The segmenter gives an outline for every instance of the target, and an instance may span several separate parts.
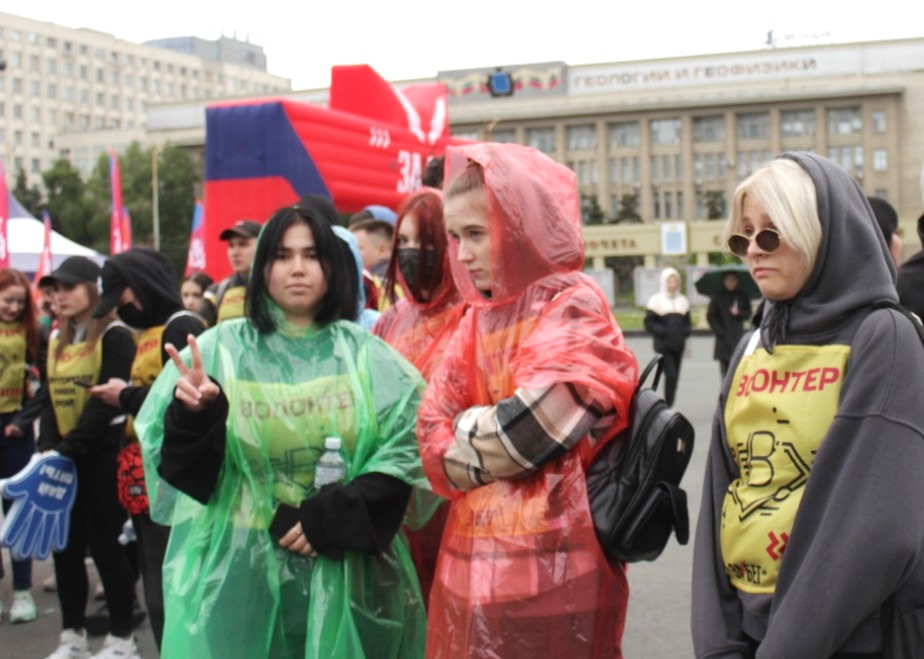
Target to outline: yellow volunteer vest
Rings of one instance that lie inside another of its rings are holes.
[[[0,322],[0,413],[4,414],[18,411],[21,407],[24,393],[26,346],[26,338],[25,329],[21,323],[14,323]]]
[[[819,446],[835,416],[849,352],[849,345],[813,346],[775,346],[773,356],[760,347],[741,359],[723,411],[729,450],[739,469],[740,477],[732,481],[724,498],[720,532],[721,550],[727,576],[733,586],[748,593],[769,594],[774,592],[780,566],[804,489]]]
[[[63,347],[58,355],[58,336],[57,331],[50,340],[47,367],[49,392],[58,427],[59,434],[64,437],[76,426],[80,415],[90,398],[89,390],[75,384],[75,379],[96,385],[101,370],[102,354],[99,344],[91,346],[85,341]]]
[[[218,311],[217,322],[236,318],[244,317],[244,306],[246,286],[234,286],[226,289],[220,301]]]
[[[136,386],[151,386],[163,367],[161,354],[162,348],[162,338],[166,325],[160,325],[143,330],[138,339],[135,358],[132,364],[131,373],[131,385]],[[133,417],[129,417],[126,424],[125,434],[127,439],[137,439],[133,427]]]

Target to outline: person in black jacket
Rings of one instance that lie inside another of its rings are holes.
[[[117,377],[90,389],[90,393],[133,417],[138,413],[151,386],[168,358],[164,344],[181,344],[190,335],[196,336],[205,330],[205,324],[200,316],[184,309],[178,288],[174,266],[164,254],[148,248],[135,248],[110,257],[102,268],[102,295],[93,315],[103,318],[115,309],[122,320],[141,332],[136,355],[131,367],[131,382]],[[138,442],[130,425],[119,457],[119,494],[122,505],[131,516],[133,528],[138,539],[140,570],[144,586],[146,604],[156,642],[160,648],[164,619],[161,569],[169,535],[169,527],[154,523],[150,517]]]
[[[898,270],[896,286],[901,304],[924,319],[924,248],[906,261]],[[924,244],[924,213],[919,218],[917,224],[917,231],[923,246]]]
[[[126,517],[118,501],[116,482],[116,462],[125,427],[125,414],[88,394],[88,386],[115,378],[127,379],[136,348],[132,332],[111,313],[99,319],[91,317],[99,297],[97,283],[100,267],[86,257],[67,258],[55,271],[40,281],[40,285],[53,285],[60,326],[51,336],[48,350],[47,385],[38,393],[48,401],[41,414],[38,447],[40,451],[55,451],[75,461],[79,487],[71,514],[70,534],[65,550],[54,553],[55,574],[62,613],[62,631],[58,649],[53,656],[85,656],[88,652],[85,628],[85,609],[88,597],[88,579],[84,560],[88,548],[100,574],[111,619],[111,629],[103,648],[113,656],[136,657],[137,648],[133,634],[134,579],[128,557],[117,541]]]
[[[715,336],[714,358],[719,361],[721,376],[725,377],[730,359],[737,344],[744,332],[744,323],[752,316],[751,304],[747,295],[739,286],[740,282],[739,277],[735,273],[729,272],[723,277],[723,286],[710,300],[707,311],[707,321]]]
[[[666,268],[661,272],[660,291],[652,296],[648,301],[644,323],[646,331],[654,337],[654,351],[663,355],[663,370],[665,378],[665,400],[668,405],[672,405],[675,398],[680,369],[680,365],[686,342],[692,331],[689,300],[680,292],[680,277],[678,271],[673,268]]]

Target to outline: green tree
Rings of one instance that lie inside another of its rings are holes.
[[[168,146],[161,151],[158,158],[158,171],[160,235],[160,248],[176,263],[180,273],[185,266],[195,201],[195,192],[197,185],[201,180],[200,170],[185,150],[178,147]]]
[[[24,169],[20,168],[17,172],[13,194],[27,211],[37,218],[41,214],[42,198],[41,192],[37,184],[29,187],[26,173]]]
[[[596,196],[597,195],[581,194],[581,212],[584,225],[598,225],[603,224],[604,214]]]
[[[194,194],[196,184],[201,180],[201,174],[185,151],[177,147],[167,146],[158,155],[158,196],[160,227],[160,247],[177,266],[178,271],[184,266],[195,199]],[[138,142],[133,142],[119,157],[123,203],[132,218],[132,239],[135,246],[153,246],[153,216],[152,181],[154,147],[142,148]],[[104,252],[109,252],[109,225],[111,210],[111,191],[108,155],[103,154],[99,159],[87,182],[87,198],[92,217],[90,224],[94,238],[93,247]]]
[[[708,190],[704,193],[705,199],[705,203],[708,220],[721,219],[725,219],[726,211],[725,193],[721,190]]]
[[[85,195],[85,185],[78,170],[66,159],[58,159],[51,168],[42,174],[47,196],[47,208],[56,229],[69,238],[83,244],[88,244],[94,241],[89,229],[88,218]]]
[[[637,223],[642,221],[638,208],[639,206],[639,198],[638,193],[628,193],[621,196],[619,202],[619,207],[616,214],[615,223],[629,222],[633,222]]]

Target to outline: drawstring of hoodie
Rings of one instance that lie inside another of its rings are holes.
[[[791,302],[776,302],[767,309],[765,305],[765,314],[763,322],[761,323],[762,341],[764,347],[769,354],[773,354],[773,349],[776,344],[785,340],[787,335],[791,308]]]

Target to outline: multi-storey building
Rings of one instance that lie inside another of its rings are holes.
[[[139,45],[93,29],[75,29],[0,12],[0,55],[7,65],[0,73],[0,156],[9,172],[26,171],[30,184],[41,184],[39,173],[49,168],[56,159],[66,155],[82,172],[91,169],[99,154],[110,148],[121,149],[136,139],[144,139],[149,105],[159,103],[271,94],[291,90],[291,80],[266,73],[266,62],[262,47],[227,37],[212,42],[193,38],[169,39]]]

